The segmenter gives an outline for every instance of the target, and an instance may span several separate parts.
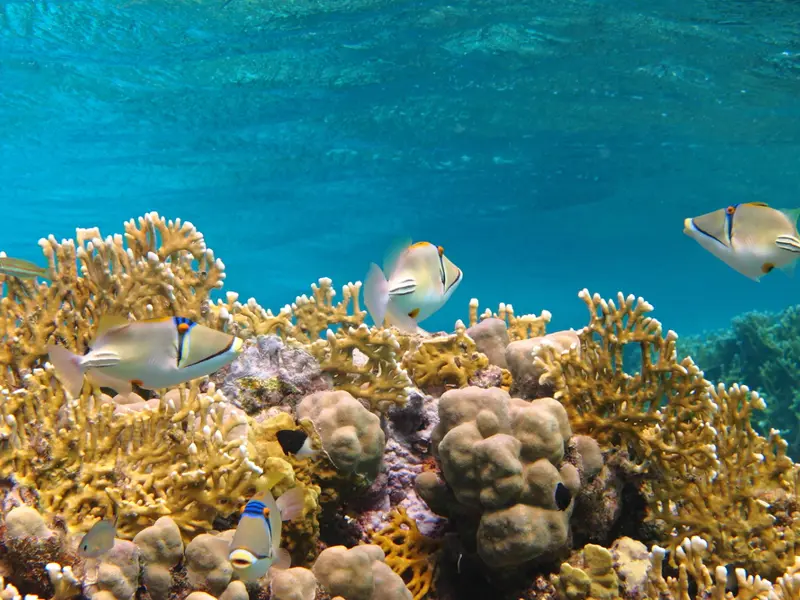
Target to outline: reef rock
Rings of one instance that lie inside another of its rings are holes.
[[[256,415],[270,407],[284,406],[292,409],[304,397],[315,392],[332,389],[330,377],[323,374],[316,359],[305,350],[299,347],[287,346],[278,335],[258,336],[254,345],[248,345],[239,357],[228,367],[224,370],[224,375],[216,374],[215,378],[222,379],[221,388],[226,397],[237,406],[241,407],[248,415]]]

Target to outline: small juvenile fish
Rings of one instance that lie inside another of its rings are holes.
[[[0,273],[22,279],[34,279],[38,277],[50,280],[48,269],[39,266],[31,262],[25,260],[8,257],[0,257]]]
[[[116,525],[115,521],[107,520],[103,520],[98,522],[84,535],[79,544],[78,549],[80,555],[87,558],[98,558],[113,548],[116,535]]]
[[[364,284],[364,302],[376,325],[381,326],[386,318],[390,324],[406,332],[419,332],[418,323],[429,317],[444,305],[462,280],[463,274],[444,254],[444,249],[427,242],[419,242],[400,248],[399,252],[391,253],[385,262],[384,269],[389,275],[388,279],[376,264],[372,263]]]
[[[556,487],[554,497],[556,505],[559,511],[563,511],[567,509],[571,502],[572,498],[572,493],[563,483],[559,482]]]
[[[314,456],[318,453],[317,449],[312,448],[311,438],[301,429],[286,429],[277,431],[276,437],[284,453],[294,455],[300,458]]]
[[[48,345],[49,359],[66,390],[74,397],[80,395],[84,374],[97,386],[113,388],[119,394],[131,393],[133,384],[148,390],[167,388],[210,374],[233,361],[242,351],[243,339],[203,326],[183,317],[170,317],[131,321],[121,317],[104,317],[99,320],[98,328],[89,353],[80,356],[63,347]]]
[[[264,576],[272,566],[277,569],[288,569],[291,565],[291,558],[287,550],[280,548],[282,521],[291,521],[301,516],[304,506],[304,494],[301,488],[295,487],[280,496],[276,501],[269,491],[257,494],[251,498],[243,508],[241,517],[229,547],[229,560],[240,579],[247,582],[256,580]]]
[[[755,281],[759,281],[762,276],[777,268],[790,272],[794,267],[794,262],[800,255],[800,237],[796,224],[800,209],[777,210],[760,201],[733,205],[697,217],[684,219],[684,233],[695,240],[704,248],[735,270]]]

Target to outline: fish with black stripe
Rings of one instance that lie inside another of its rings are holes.
[[[411,244],[403,244],[387,255],[383,271],[376,263],[371,265],[364,283],[364,302],[376,325],[381,326],[385,320],[392,326],[409,333],[422,332],[418,324],[439,310],[449,299],[463,279],[463,272],[445,256],[443,247],[427,242],[419,242]]]
[[[157,318],[133,321],[117,316],[100,317],[94,340],[86,354],[78,355],[61,346],[48,345],[48,354],[57,376],[66,390],[74,397],[80,395],[85,375],[95,386],[113,388],[119,395],[131,392],[134,385],[150,390],[168,388],[210,374],[232,362],[242,351],[244,340],[230,334],[207,327],[180,316]]]
[[[800,236],[796,225],[800,209],[775,209],[762,202],[748,202],[729,206],[697,217],[684,219],[684,233],[696,241],[713,255],[738,272],[755,281],[759,281],[761,277],[777,268],[789,273],[794,269],[795,261],[800,255]]]
[[[269,491],[257,493],[243,507],[240,519],[229,547],[229,560],[238,577],[245,582],[254,581],[264,576],[270,569],[288,569],[291,565],[291,558],[288,551],[280,547],[282,522],[294,520],[302,516],[304,505],[304,494],[302,488],[294,487],[283,494],[276,500]]]

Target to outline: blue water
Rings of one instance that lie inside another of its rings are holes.
[[[719,262],[682,233],[682,219],[737,202],[760,200],[779,207],[800,205],[800,3],[785,1],[527,1],[249,0],[0,2],[0,247],[10,255],[36,260],[40,236],[73,237],[75,227],[99,226],[105,234],[121,231],[123,221],[151,210],[193,222],[228,268],[227,287],[277,310],[323,275],[340,284],[361,278],[395,236],[409,236],[442,245],[466,276],[448,306],[423,324],[427,329],[450,328],[457,317],[466,318],[469,299],[477,295],[483,307],[511,301],[518,313],[551,310],[554,328],[584,325],[587,311],[576,295],[583,286],[607,296],[621,290],[648,298],[664,325],[683,334],[726,325],[733,315],[751,309],[777,309],[800,300],[800,280],[775,271],[757,285]]]

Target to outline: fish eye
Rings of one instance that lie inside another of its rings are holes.
[[[731,205],[727,207],[726,212],[729,215],[733,215],[735,211],[735,207]]]
[[[266,507],[263,510],[263,514],[265,518],[268,518],[270,514],[270,509]]]
[[[444,252],[444,248],[442,246],[438,246],[437,248],[438,250],[439,256],[443,256]]]

